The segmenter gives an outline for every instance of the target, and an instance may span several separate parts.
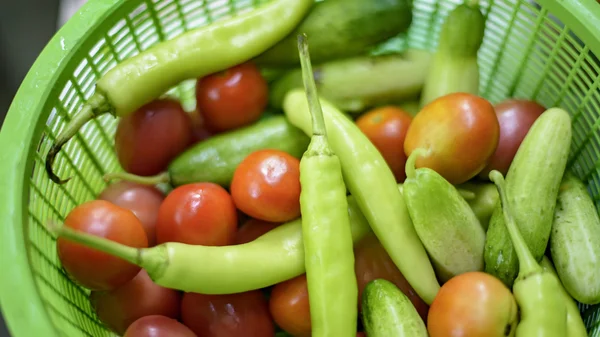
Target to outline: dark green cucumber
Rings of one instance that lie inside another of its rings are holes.
[[[353,56],[366,53],[370,47],[389,39],[403,32],[407,31],[412,21],[412,0],[328,0],[316,3],[304,20],[292,33],[268,50],[253,60],[258,64],[267,67],[297,67],[299,63],[299,55],[297,49],[297,35],[303,33],[307,34],[311,47],[311,58],[314,64],[335,59]]]
[[[283,151],[299,159],[307,148],[310,139],[299,129],[289,123],[284,116],[278,115],[261,120],[252,125],[229,132],[214,136],[197,144],[184,152],[169,165],[168,173],[171,184],[175,186],[197,182],[212,182],[227,187],[230,183],[236,168],[242,160],[254,151],[265,149],[274,149]]]
[[[428,333],[425,325],[412,303],[404,293],[392,283],[383,279],[377,279],[368,283],[365,288],[363,293],[362,308],[362,318],[367,336],[372,337],[427,337]]]
[[[600,303],[600,219],[594,202],[590,196],[585,185],[575,176],[568,171],[563,178],[559,191],[550,240],[551,255],[561,281],[568,292],[572,297],[582,303],[592,305]]]
[[[571,143],[571,122],[569,114],[564,110],[557,108],[552,108],[547,110],[534,122],[520,146],[512,162],[506,177],[506,190],[512,205],[516,224],[535,259],[540,262],[548,245],[559,187],[565,170]],[[497,277],[511,289],[519,270],[518,259],[505,224],[500,204],[498,204],[491,217],[487,233],[485,249],[485,271]]]

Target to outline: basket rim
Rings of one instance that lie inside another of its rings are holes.
[[[0,206],[0,264],[4,270],[0,279],[0,307],[10,333],[16,336],[59,336],[58,331],[52,322],[41,297],[30,265],[27,251],[26,236],[22,223],[28,219],[28,209],[23,206],[28,204],[29,192],[25,187],[34,163],[25,160],[35,151],[49,114],[47,98],[56,90],[51,86],[61,77],[66,66],[85,49],[87,40],[117,12],[133,9],[141,4],[146,0],[90,0],[58,30],[39,55],[22,82],[10,106],[0,133],[0,171],[0,186],[4,192],[4,199]],[[572,30],[588,47],[595,55],[600,56],[600,30],[593,27],[600,27],[600,5],[595,1],[535,0]]]

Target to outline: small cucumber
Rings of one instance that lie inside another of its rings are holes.
[[[496,186],[492,183],[480,183],[468,182],[457,186],[458,189],[474,192],[476,198],[470,199],[466,199],[468,203],[480,222],[485,231],[488,229],[489,221],[499,201],[499,195]]]
[[[295,157],[300,158],[308,146],[310,140],[301,130],[290,124],[283,115],[276,115],[259,121],[252,125],[232,131],[214,136],[198,143],[177,157],[168,167],[168,174],[172,185],[177,186],[197,182],[212,182],[226,187],[230,184],[235,170],[242,160],[255,151],[265,149],[274,149],[284,151]]]
[[[441,96],[455,92],[464,92],[476,95],[479,93],[479,69],[477,61],[478,51],[483,41],[485,26],[485,19],[478,5],[471,1],[467,1],[459,5],[451,11],[441,28],[438,47],[434,55],[421,97],[421,108]]]
[[[600,219],[594,203],[585,186],[578,178],[568,171],[564,177],[559,191],[550,240],[551,255],[561,281],[568,292],[572,297],[582,303],[591,305],[600,303]]]
[[[547,110],[534,122],[520,146],[512,162],[506,177],[506,187],[513,210],[516,224],[535,259],[540,262],[548,244],[551,230],[559,187],[565,170],[571,143],[571,119],[567,112],[559,108],[552,108]],[[519,270],[517,256],[505,224],[500,204],[498,204],[491,217],[487,233],[485,248],[485,271],[497,277],[511,289]]]
[[[377,279],[368,283],[364,290],[362,304],[362,319],[367,337],[427,337],[428,333],[425,324],[419,315],[412,303],[405,294],[392,283],[383,279]]]
[[[378,56],[355,57],[333,61],[319,65],[315,65],[313,71],[319,95],[335,104],[339,108],[348,112],[361,112],[368,108],[379,105],[417,98],[420,94],[431,59],[431,53],[424,51],[411,49],[401,54]],[[271,89],[271,104],[275,107],[281,107],[285,96],[290,89],[303,88],[301,69],[296,69],[288,73],[274,83]]]
[[[307,34],[311,47],[311,61],[316,64],[331,60],[363,54],[370,48],[408,30],[412,21],[412,0],[328,0],[315,3],[309,13],[296,29],[285,38],[253,60],[259,65],[272,68],[285,67],[297,67],[299,63],[299,54],[297,48],[297,35],[303,33]]]

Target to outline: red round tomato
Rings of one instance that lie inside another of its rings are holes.
[[[149,247],[156,245],[156,225],[158,210],[165,196],[155,187],[138,184],[124,181],[121,181],[108,186],[98,197],[98,199],[108,201],[118,206],[131,210],[141,222],[147,234]]]
[[[129,326],[123,337],[198,337],[197,335],[184,325],[176,320],[168,317],[157,315],[152,315],[143,317],[137,320]]]
[[[302,275],[280,283],[274,286],[271,293],[269,303],[270,312],[274,320],[281,329],[296,337],[309,337],[311,333],[311,327],[310,308],[308,294],[306,274]]]
[[[495,108],[500,127],[500,133],[499,142],[495,152],[489,161],[485,169],[480,173],[480,177],[488,180],[488,173],[495,169],[505,176],[517,151],[530,128],[537,119],[546,109],[541,105],[533,101],[518,99],[510,99],[497,104]]]
[[[110,290],[118,287],[133,279],[141,268],[121,259],[63,238],[59,237],[57,241],[58,256],[64,268],[73,280],[79,284],[91,290]],[[141,248],[148,247],[147,236],[139,219],[130,211],[103,200],[93,200],[82,204],[74,208],[66,217],[64,225],[78,231],[104,238],[132,247]]]
[[[213,183],[194,183],[180,186],[169,193],[158,210],[158,220],[156,229],[157,243],[178,242],[196,245],[215,246],[222,246],[234,244],[237,227],[237,211],[230,195],[223,187]]]
[[[429,310],[427,326],[430,337],[497,337],[513,335],[518,321],[517,316],[518,307],[511,291],[498,279],[493,276],[483,272],[468,272],[454,277],[443,285],[434,300]]]
[[[192,141],[194,144],[210,138],[212,134],[207,128],[206,124],[202,116],[197,109],[191,113],[190,112],[190,117],[192,122],[193,130]]]
[[[196,89],[197,106],[204,119],[209,130],[216,132],[221,132],[241,127],[257,121],[268,104],[268,86],[266,81],[262,76],[257,66],[249,61],[221,72],[209,75],[198,79]]]
[[[192,127],[191,120],[178,102],[171,99],[159,99],[143,106],[132,114],[120,119],[115,136],[115,150],[119,161],[123,169],[130,173],[143,176],[155,175],[165,170],[170,162],[190,145],[192,140]]]
[[[226,295],[208,295],[193,293],[186,293],[182,300],[181,315],[183,323],[199,336],[206,337],[229,337],[233,336],[256,337],[273,337],[275,332],[274,324],[270,317],[267,302],[260,290]]]
[[[453,93],[441,97],[426,105],[413,119],[407,133],[404,145],[405,152],[408,157],[415,150],[419,148],[431,151],[429,155],[419,157],[416,162],[416,168],[427,167],[436,171],[452,184],[460,184],[474,177],[484,168],[496,149],[499,139],[500,129],[497,116],[491,103],[481,97],[465,93]]]
[[[155,284],[148,275],[146,271],[142,269],[132,280],[113,290],[100,292],[92,292],[90,295],[90,301],[94,309],[101,321],[117,334],[122,335],[134,321],[145,316],[156,315],[160,315],[172,318],[177,319],[179,315],[181,295],[178,291],[162,287]]]
[[[367,112],[356,120],[356,124],[379,151],[382,155],[399,183],[403,182],[406,177],[405,172],[406,156],[404,150],[404,143],[407,131],[410,125],[412,118],[408,113],[399,108],[391,106],[385,106]]]
[[[252,153],[243,160],[235,170],[230,189],[235,204],[239,210],[254,218],[271,222],[287,222],[300,216],[300,160],[280,150],[260,150]]]
[[[250,242],[265,234],[271,230],[279,226],[279,223],[275,223],[254,219],[249,219],[239,228],[236,234],[236,244],[242,244]]]

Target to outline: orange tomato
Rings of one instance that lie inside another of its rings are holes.
[[[307,283],[306,274],[302,275],[275,285],[272,290],[269,303],[270,311],[272,317],[279,327],[295,337],[299,337],[310,336],[311,332],[311,324]]]

